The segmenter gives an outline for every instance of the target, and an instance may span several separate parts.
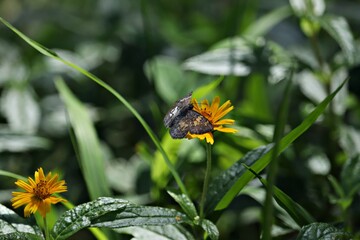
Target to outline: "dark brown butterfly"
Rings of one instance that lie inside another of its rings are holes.
[[[209,120],[199,113],[193,110],[193,106],[191,103],[192,92],[183,98],[178,100],[175,104],[174,107],[170,109],[164,118],[164,125],[168,128],[170,128],[170,134],[172,138],[177,139],[184,138],[188,132],[192,134],[201,134],[212,131],[213,127]]]

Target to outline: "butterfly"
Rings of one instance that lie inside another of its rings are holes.
[[[170,128],[170,134],[172,138],[177,139],[184,138],[188,133],[195,134],[201,134],[212,131],[213,127],[209,120],[199,113],[193,110],[193,106],[191,103],[192,91],[189,94],[175,102],[174,106],[167,113],[164,118],[164,124],[166,128]]]

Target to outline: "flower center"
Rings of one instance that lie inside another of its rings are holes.
[[[39,199],[43,200],[47,198],[51,195],[49,192],[49,190],[47,186],[47,181],[43,180],[40,180],[39,184],[38,182],[35,188],[33,189],[35,194]]]

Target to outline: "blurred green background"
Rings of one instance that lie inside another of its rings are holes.
[[[31,38],[99,77],[121,94],[135,107],[162,141],[164,147],[176,164],[193,199],[200,197],[205,164],[205,147],[197,140],[172,141],[163,124],[163,116],[177,99],[202,86],[207,86],[205,98],[220,95],[222,103],[230,99],[235,108],[229,117],[236,120],[237,134],[215,134],[213,175],[227,168],[248,151],[271,141],[275,118],[285,87],[284,79],[292,66],[296,65],[287,130],[295,128],[305,117],[329,92],[318,68],[310,40],[301,30],[298,17],[293,12],[288,1],[279,0],[269,1],[208,1],[198,0],[170,1],[80,0],[76,1],[14,0],[0,0],[0,16]],[[138,203],[176,207],[164,189],[175,186],[148,135],[133,115],[109,93],[73,70],[40,54],[20,39],[4,25],[0,25],[0,169],[31,177],[40,165],[46,171],[58,171],[66,181],[69,191],[63,195],[75,204],[91,200],[85,177],[81,169],[71,137],[70,119],[54,80],[60,77],[87,109],[96,130],[105,163],[105,172],[112,194]],[[335,85],[328,87],[332,89],[346,78],[350,78],[348,85],[334,101],[332,115],[323,117],[281,156],[277,185],[316,217],[317,221],[335,223],[342,220],[341,204],[328,176],[332,176],[344,185],[347,180],[344,166],[351,161],[354,176],[348,186],[358,185],[360,169],[357,156],[360,151],[360,83],[360,57],[354,53],[354,61],[348,63],[344,60],[343,47],[325,31],[320,31],[317,37],[322,57],[329,65],[331,78]],[[260,217],[261,205],[254,195],[260,184],[255,180],[252,185],[256,190],[239,196],[222,215],[218,222],[221,239],[258,239],[260,232]],[[348,21],[355,48],[350,50],[359,53],[360,1],[331,0],[326,2],[326,14],[342,16]],[[359,195],[354,193],[349,213],[353,233],[360,230]],[[8,205],[14,188],[13,179],[1,177],[0,201]],[[297,233],[288,233],[283,225],[278,239],[292,239]],[[83,236],[91,239],[86,230]],[[234,42],[227,41],[235,36]]]

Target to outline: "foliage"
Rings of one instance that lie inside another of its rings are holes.
[[[359,180],[360,132],[359,105],[360,86],[356,81],[359,75],[360,53],[357,10],[359,3],[316,0],[225,2],[211,3],[199,0],[174,3],[159,1],[150,4],[146,1],[53,2],[34,1],[31,5],[17,1],[0,2],[0,173],[2,180],[0,215],[0,239],[66,239],[70,237],[81,239],[116,239],[130,235],[135,239],[337,239],[355,239],[360,235]],[[211,147],[199,139],[185,140],[172,140],[163,125],[163,117],[174,102],[192,91],[196,99],[220,97],[222,103],[229,99],[235,108],[226,118],[235,119],[236,134],[214,133],[215,144]],[[40,166],[58,171],[67,182],[69,192],[63,195],[73,204],[53,208],[44,225],[39,217],[24,219],[9,208],[10,192],[15,191],[14,180],[22,177],[14,173],[27,176]],[[50,234],[43,234],[42,229],[48,229]]]

